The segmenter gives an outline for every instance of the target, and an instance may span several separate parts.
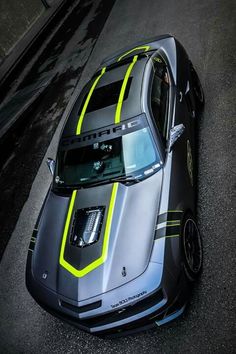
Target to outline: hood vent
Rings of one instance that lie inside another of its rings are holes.
[[[72,227],[70,241],[71,245],[79,247],[83,247],[88,246],[98,241],[100,234],[103,220],[104,216],[105,208],[103,205],[98,207],[94,207],[82,209],[78,209],[75,213]]]

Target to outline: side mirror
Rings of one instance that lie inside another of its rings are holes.
[[[51,172],[52,176],[54,174],[55,166],[55,160],[54,160],[51,158],[47,158],[46,162],[50,172]]]
[[[177,125],[172,128],[171,127],[170,133],[168,149],[168,153],[169,152],[172,150],[173,146],[175,143],[180,137],[183,133],[185,129],[185,126],[182,124],[178,124],[180,125]]]

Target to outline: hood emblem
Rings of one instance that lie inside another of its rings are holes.
[[[100,235],[104,214],[105,208],[103,205],[98,207],[94,207],[82,209],[78,209],[74,214],[73,225],[72,225],[70,241],[71,245],[79,247],[84,247],[92,244],[98,241]]]
[[[127,275],[126,268],[127,267],[123,267],[122,270],[122,276],[125,277]]]
[[[42,275],[42,279],[46,280],[48,276],[48,272],[46,270]]]

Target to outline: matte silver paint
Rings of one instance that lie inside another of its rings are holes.
[[[47,305],[57,313],[69,315],[76,319],[87,319],[101,315],[113,313],[115,304],[119,304],[120,300],[130,298],[130,302],[117,306],[125,314],[127,305],[136,305],[143,298],[147,298],[161,288],[163,292],[163,299],[158,303],[132,316],[99,326],[86,326],[81,321],[76,322],[78,326],[90,332],[108,331],[121,325],[123,326],[145,317],[148,322],[153,321],[156,316],[160,314],[167,319],[159,323],[165,322],[174,316],[165,317],[166,312],[177,298],[184,307],[187,300],[188,287],[182,266],[181,237],[168,238],[164,237],[154,240],[155,230],[158,226],[158,215],[166,213],[170,210],[180,210],[179,221],[182,222],[184,214],[188,209],[195,213],[194,199],[195,187],[191,185],[187,165],[186,141],[189,139],[192,151],[194,147],[194,119],[189,113],[185,98],[180,103],[179,96],[179,91],[193,94],[187,68],[189,64],[188,58],[182,47],[173,37],[168,37],[154,40],[144,44],[151,45],[156,51],[153,55],[161,55],[168,67],[170,78],[169,116],[168,130],[180,124],[185,125],[185,130],[175,143],[171,151],[161,143],[159,134],[155,126],[150,107],[150,89],[153,73],[152,57],[145,63],[139,76],[138,91],[138,99],[141,104],[135,108],[145,113],[155,142],[162,158],[162,168],[158,172],[141,182],[131,185],[124,185],[119,183],[112,222],[109,243],[108,256],[106,262],[83,277],[77,278],[58,264],[58,260],[61,240],[70,197],[57,196],[50,192],[41,217],[36,245],[32,260],[28,266],[27,285],[34,297],[41,303]],[[99,205],[104,202],[107,208],[112,184],[79,190],[76,200],[76,207],[80,208],[85,207]],[[80,313],[61,306],[61,299],[75,306],[84,306],[101,300],[103,306]],[[101,80],[100,86],[113,79],[123,73],[124,68],[108,72]],[[132,116],[135,92],[131,90],[132,101],[124,103],[125,119]],[[91,129],[89,124],[92,114],[85,119],[85,130]],[[113,63],[116,59],[114,57],[104,62],[103,66]],[[114,107],[110,107],[104,115],[109,114],[114,113]],[[42,280],[42,273],[48,271],[47,279]],[[144,294],[139,300],[135,300],[136,294]],[[48,238],[49,228],[52,233],[52,237]],[[96,116],[97,120],[101,112],[97,111]],[[122,276],[124,267],[126,275]],[[185,74],[179,76],[179,71]],[[81,97],[77,100],[81,103]]]

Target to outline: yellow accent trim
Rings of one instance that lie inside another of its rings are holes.
[[[180,220],[171,220],[167,221],[167,225],[169,223],[180,223]]]
[[[134,51],[138,50],[145,49],[144,51],[146,52],[147,51],[150,49],[150,46],[138,46],[140,47],[136,47],[126,52],[119,57],[117,61],[118,62],[124,58],[124,57],[128,55]]]
[[[169,227],[180,226],[180,223],[176,223],[178,224],[169,224],[168,226],[168,224],[164,227]]]
[[[66,221],[63,235],[61,248],[59,262],[61,266],[62,266],[72,274],[76,277],[82,277],[93,270],[101,265],[106,261],[108,252],[109,240],[112,221],[113,214],[118,186],[117,182],[113,184],[111,195],[110,202],[108,210],[104,236],[101,256],[87,266],[80,270],[77,269],[67,262],[64,258],[64,252],[68,233],[75,199],[77,191],[73,191],[70,203]]]
[[[153,60],[159,63],[163,63],[163,62],[160,58],[154,57]]]
[[[125,91],[127,84],[128,80],[134,65],[136,62],[138,58],[138,56],[134,56],[132,63],[129,66],[126,72],[122,85],[118,101],[116,109],[115,118],[115,124],[120,123],[120,119],[122,106],[124,97]]]
[[[180,210],[168,210],[167,213],[177,212],[181,212],[182,213],[184,211]]]
[[[163,238],[169,238],[180,237],[180,235],[178,234],[176,234],[174,235],[163,236],[161,237],[156,239],[155,241],[157,241]]]
[[[85,113],[86,113],[87,107],[91,98],[92,95],[99,81],[104,74],[106,70],[106,67],[104,67],[101,72],[101,73],[95,80],[88,94],[85,102],[77,124],[76,135],[79,135],[81,133],[81,129]]]
[[[177,234],[174,234],[176,235],[172,235],[164,236],[167,238],[179,237],[181,235]]]

